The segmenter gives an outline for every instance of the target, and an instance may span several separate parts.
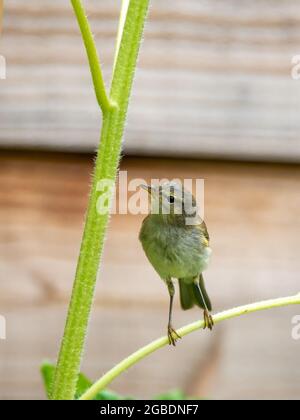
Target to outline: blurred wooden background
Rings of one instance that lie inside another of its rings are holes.
[[[65,319],[67,305],[73,280],[92,167],[92,156],[1,153],[0,162],[0,312],[7,320],[7,341],[0,341],[0,398],[44,398],[38,367],[43,358],[55,359]],[[128,171],[129,178],[161,178],[166,177],[205,178],[206,203],[205,212],[213,250],[212,262],[206,273],[207,285],[217,311],[257,300],[299,293],[300,248],[299,191],[300,168],[295,166],[229,163],[197,161],[125,158],[121,169]],[[113,384],[112,388],[124,394],[142,397],[150,397],[173,388],[181,388],[193,395],[216,398],[300,398],[299,343],[291,339],[292,317],[300,313],[298,307],[264,312],[230,321],[216,327],[212,334],[200,331],[183,339],[175,349],[169,348],[161,350],[133,368]],[[115,363],[149,341],[165,333],[168,305],[167,291],[142,252],[137,238],[143,216],[112,216],[96,296],[83,368],[94,380]],[[177,302],[173,323],[178,327],[203,315],[196,309],[186,312],[181,311]]]
[[[126,153],[158,155],[181,155],[295,161],[300,161],[300,121],[299,116],[300,82],[291,78],[291,58],[300,52],[300,4],[298,0],[249,0],[241,2],[237,0],[151,0],[151,12],[145,35],[129,117],[125,148]],[[11,0],[5,3],[4,31],[0,52],[6,56],[8,64],[8,77],[6,83],[1,83],[0,96],[0,145],[12,146],[93,151],[97,143],[100,119],[91,85],[84,49],[69,1]],[[104,66],[107,82],[109,82],[120,0],[85,0]]]

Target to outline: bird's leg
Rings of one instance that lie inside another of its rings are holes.
[[[168,289],[170,297],[169,311],[168,328],[168,334],[169,344],[175,346],[176,344],[177,339],[181,338],[176,331],[176,330],[173,329],[172,324],[172,317],[173,301],[175,293],[175,288],[173,283],[171,279],[168,279],[167,282]]]
[[[205,309],[204,312],[204,329],[208,328],[208,329],[212,330],[214,325],[214,323],[213,319],[211,315],[207,309]]]
[[[209,328],[207,329],[212,330],[214,325],[214,322],[212,317],[208,309],[206,304],[205,299],[200,286],[198,282],[196,284],[200,294],[205,308],[204,311],[204,325],[203,329]]]

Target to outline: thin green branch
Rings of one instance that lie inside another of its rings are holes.
[[[98,53],[90,26],[83,6],[81,0],[71,0],[72,5],[80,28],[87,54],[91,71],[95,92],[98,103],[103,113],[103,114],[107,113],[112,106],[107,95],[104,81],[102,73],[100,61]]]
[[[90,199],[87,213],[85,226],[77,268],[64,334],[60,350],[52,391],[52,400],[68,400],[74,398],[92,303],[100,259],[103,251],[104,240],[109,218],[109,211],[101,212],[97,211],[97,205],[105,193],[108,210],[112,201],[113,188],[109,189],[109,193],[98,187],[102,181],[114,183],[116,179],[121,152],[121,146],[129,98],[131,90],[141,38],[148,8],[148,0],[130,0],[129,6],[112,83],[110,102],[117,105],[109,108],[105,107],[101,137],[95,168]],[[92,74],[96,75],[96,80],[100,81],[99,66],[96,62],[95,47],[89,44],[93,41],[86,26],[84,13],[79,10],[80,21],[84,29],[83,36],[87,33],[88,46],[87,51],[91,68]],[[76,8],[80,6],[80,1],[71,0]]]
[[[140,349],[122,361],[104,375],[89,389],[81,396],[80,400],[92,400],[98,393],[104,389],[117,377],[129,368],[152,353],[168,344],[168,337],[162,337],[152,342],[146,346]],[[215,324],[243,315],[263,310],[292,305],[300,304],[300,294],[295,296],[265,301],[247,305],[232,309],[218,314],[213,317]],[[181,328],[177,330],[178,334],[183,337],[191,333],[204,327],[204,321],[197,321]]]

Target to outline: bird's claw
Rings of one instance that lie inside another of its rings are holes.
[[[214,323],[213,319],[209,312],[206,310],[204,310],[204,329],[209,328],[207,329],[211,330],[213,329]]]
[[[176,343],[177,339],[181,339],[181,336],[176,332],[170,324],[168,327],[168,335],[169,345],[170,345],[176,346]]]

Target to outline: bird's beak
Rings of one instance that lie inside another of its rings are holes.
[[[145,190],[146,190],[150,195],[152,190],[151,186],[146,185],[142,184],[141,186],[140,184],[140,188],[144,189]]]

